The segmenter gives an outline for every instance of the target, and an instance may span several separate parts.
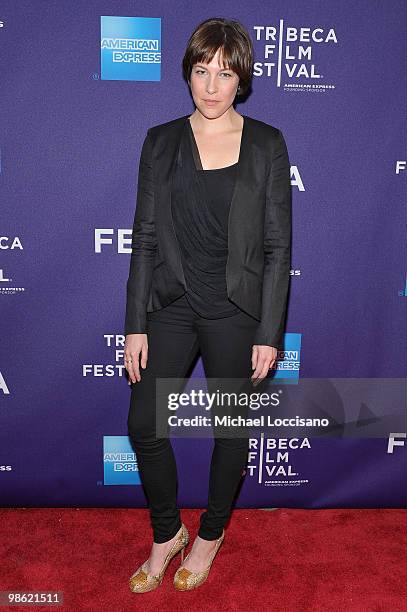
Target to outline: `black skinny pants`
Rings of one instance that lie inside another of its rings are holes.
[[[213,319],[204,318],[193,310],[184,294],[164,308],[147,314],[148,358],[146,370],[140,367],[141,381],[132,383],[131,399],[128,420],[128,433],[136,454],[140,476],[148,501],[155,543],[160,543],[170,540],[181,527],[180,513],[177,504],[177,467],[170,438],[156,438],[156,378],[184,378],[199,350],[201,355],[206,378],[232,378],[247,379],[251,389],[250,377],[253,372],[251,362],[253,339],[259,321],[242,311],[228,317]],[[232,504],[247,460],[248,437],[215,437],[210,469],[208,504],[207,510],[201,514],[198,535],[207,541],[219,538],[232,510]]]

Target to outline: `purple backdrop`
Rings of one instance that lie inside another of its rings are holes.
[[[181,61],[188,37],[199,22],[215,14],[240,20],[251,33],[256,56],[252,96],[236,110],[280,127],[285,136],[291,161],[293,193],[293,240],[292,273],[286,345],[296,351],[299,377],[404,377],[406,373],[406,220],[405,39],[407,7],[401,0],[386,3],[357,0],[351,3],[277,1],[270,4],[259,1],[214,3],[182,2],[130,2],[74,1],[44,2],[3,0],[0,10],[1,156],[0,300],[1,304],[0,405],[0,486],[2,506],[145,506],[144,493],[138,485],[108,486],[104,441],[110,436],[125,437],[130,393],[122,365],[125,295],[140,150],[147,128],[194,111],[192,101],[181,73]],[[276,478],[272,485],[255,470],[245,478],[237,506],[335,507],[398,507],[406,505],[407,444],[388,453],[388,439],[310,439],[310,447],[289,450],[289,462],[297,476]],[[101,17],[105,15],[161,18],[161,80],[101,79]],[[211,440],[174,440],[180,479],[179,502],[186,507],[206,504]],[[192,376],[204,375],[199,360]],[[250,462],[257,464],[260,456],[254,453]]]

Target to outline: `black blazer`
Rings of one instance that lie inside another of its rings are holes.
[[[291,263],[291,193],[290,164],[286,145],[281,129],[243,114],[244,120],[237,177],[230,208],[228,226],[228,254],[226,270],[227,294],[232,302],[259,321],[253,344],[263,344],[282,349]],[[133,333],[147,333],[147,313],[162,308],[185,293],[186,287],[179,246],[174,227],[171,209],[171,183],[182,132],[189,115],[149,128],[144,141],[140,157],[136,207],[133,226],[132,251],[128,281],[125,323],[125,335]]]

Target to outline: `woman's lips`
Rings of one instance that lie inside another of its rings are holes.
[[[219,101],[213,100],[204,100],[204,102],[209,106],[213,106],[220,102]]]

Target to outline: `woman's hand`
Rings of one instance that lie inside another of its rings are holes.
[[[267,375],[269,370],[273,366],[277,356],[277,348],[266,345],[253,345],[252,352],[252,369],[255,369],[251,377],[252,381],[256,380],[253,385],[255,386],[260,383]]]
[[[128,383],[130,386],[131,382],[140,382],[141,379],[139,367],[139,360],[143,369],[147,367],[148,349],[147,334],[145,333],[126,334],[124,353],[124,365],[129,374],[130,379]],[[141,362],[140,359],[140,353],[141,355]]]

